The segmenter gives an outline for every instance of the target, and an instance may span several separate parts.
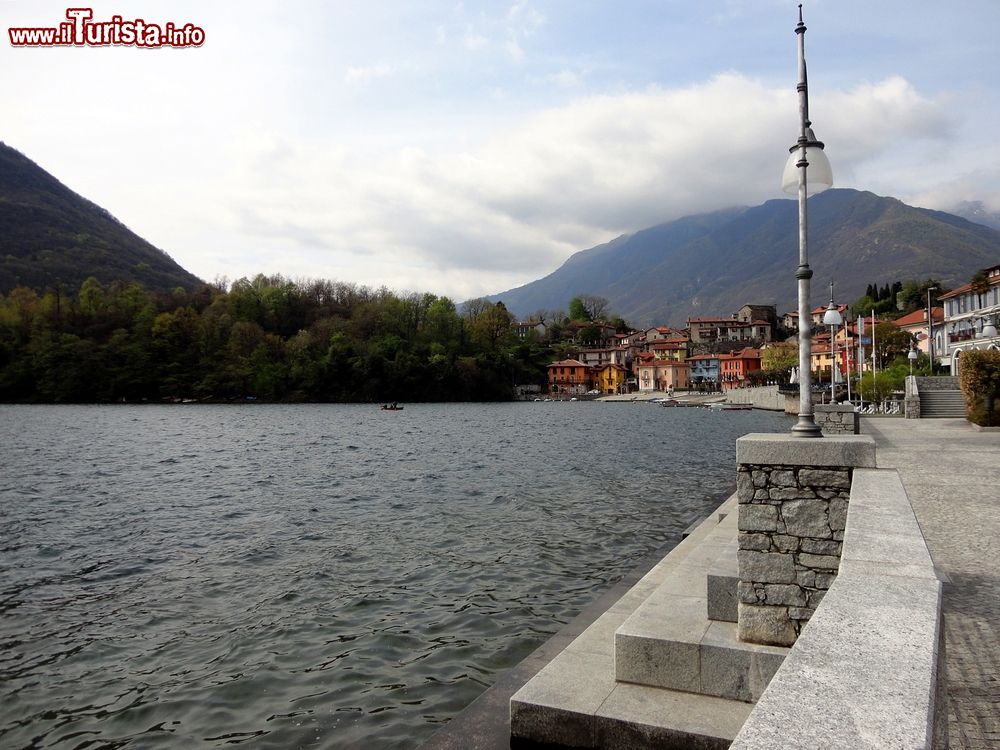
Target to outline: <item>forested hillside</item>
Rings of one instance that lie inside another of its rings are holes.
[[[179,286],[189,290],[201,283],[199,279],[176,263],[170,256],[134,233],[107,211],[74,192],[19,152],[0,142],[0,292],[6,293],[17,286],[30,287],[40,291],[51,285],[62,284],[74,290],[91,275],[105,283],[120,280],[139,282],[151,289],[171,290]]]
[[[503,305],[475,299],[458,311],[451,300],[429,294],[400,297],[386,290],[322,281],[297,284],[283,278],[258,276],[251,280],[241,279],[225,289],[204,284],[191,293],[178,288],[173,294],[149,290],[137,283],[114,282],[104,286],[91,277],[70,295],[57,286],[40,295],[24,286],[0,296],[0,400],[36,402],[128,402],[190,399],[224,401],[253,399],[281,401],[489,400],[511,398],[513,383],[543,382],[548,351],[513,338],[510,316]]]

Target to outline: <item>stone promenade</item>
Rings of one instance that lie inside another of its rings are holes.
[[[875,437],[878,468],[897,468],[938,571],[946,576],[944,591],[944,619],[948,676],[950,748],[1000,748],[1000,432],[979,432],[963,419],[921,419],[861,418],[861,432]]]

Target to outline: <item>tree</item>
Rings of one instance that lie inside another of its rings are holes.
[[[792,341],[768,344],[761,352],[761,366],[763,371],[775,373],[787,373],[794,367],[798,365],[798,347],[796,342]]]
[[[569,316],[570,320],[579,321],[588,321],[592,320],[586,307],[580,296],[572,298],[569,303]]]
[[[583,294],[578,297],[586,310],[589,320],[594,321],[603,320],[609,315],[609,301],[605,298],[600,296],[588,294]]]
[[[892,374],[885,372],[872,373],[866,371],[857,382],[857,389],[863,399],[878,404],[886,400],[898,386]]]
[[[877,361],[883,363],[888,363],[899,356],[905,356],[914,345],[914,339],[912,335],[890,322],[883,321],[878,323],[875,328],[875,346]]]
[[[977,308],[983,308],[983,295],[988,293],[990,284],[988,276],[985,271],[981,270],[975,273],[970,280],[971,289],[977,296]]]

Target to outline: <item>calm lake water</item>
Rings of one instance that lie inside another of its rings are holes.
[[[640,560],[715,507],[735,481],[735,438],[750,431],[786,431],[792,422],[781,414],[660,408],[651,404],[525,403],[510,404],[410,405],[398,413],[361,405],[241,406],[0,406],[0,747],[85,747],[180,748],[244,744],[251,747],[387,748],[416,746]]]

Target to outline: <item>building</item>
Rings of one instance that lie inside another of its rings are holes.
[[[549,393],[553,395],[582,395],[593,389],[593,378],[591,368],[579,360],[569,359],[552,363],[548,367],[548,378]]]
[[[825,305],[813,309],[811,313],[811,319],[814,326],[822,326],[824,317],[829,308],[829,307]],[[847,317],[849,306],[846,304],[836,304],[835,307],[841,315],[842,319]],[[797,326],[797,313],[796,315],[796,328]]]
[[[688,318],[687,323],[690,333],[690,341],[697,343],[734,342],[750,342],[763,343],[771,340],[772,336],[771,324],[763,320],[744,322],[732,317],[726,318],[708,317]]]
[[[929,327],[927,321],[927,311],[924,307],[895,320],[894,324],[911,334],[916,339],[918,350],[929,355]],[[944,307],[932,307],[931,318],[934,330],[934,350],[938,360],[945,350]]]
[[[538,339],[544,339],[546,332],[546,327],[544,323],[540,321],[528,320],[530,321],[519,322],[514,324],[514,331],[516,336],[522,340],[527,339],[533,330]]]
[[[689,383],[689,371],[690,367],[686,362],[658,359],[654,357],[642,360],[636,364],[637,381],[640,392],[655,390],[665,391],[678,388],[687,388]]]
[[[1000,314],[1000,265],[983,270],[985,278],[982,288],[975,288],[971,282],[939,296],[944,308],[943,337],[940,361],[948,364],[953,375],[958,375],[961,353],[970,349],[1000,349],[1000,337],[983,335],[986,325],[998,326]]]
[[[653,354],[655,358],[680,362],[685,361],[687,355],[688,341],[686,338],[676,337],[655,341],[647,346],[647,351]]]
[[[686,362],[690,365],[689,376],[691,387],[707,390],[718,390],[720,385],[720,366],[719,355],[713,354],[703,354],[687,357]]]
[[[737,311],[735,315],[737,320],[746,323],[757,321],[765,321],[772,327],[772,331],[777,322],[776,306],[772,305],[768,305],[746,304]]]
[[[751,348],[745,348],[728,354],[719,354],[721,388],[725,390],[731,390],[737,388],[745,387],[748,374],[752,371],[761,369],[761,354],[759,349]]]
[[[666,339],[671,338],[684,336],[684,331],[666,326],[656,326],[641,332],[644,337],[647,344]]]
[[[609,363],[593,369],[592,373],[594,388],[604,394],[619,394],[627,392],[628,371],[624,366],[617,364]]]

